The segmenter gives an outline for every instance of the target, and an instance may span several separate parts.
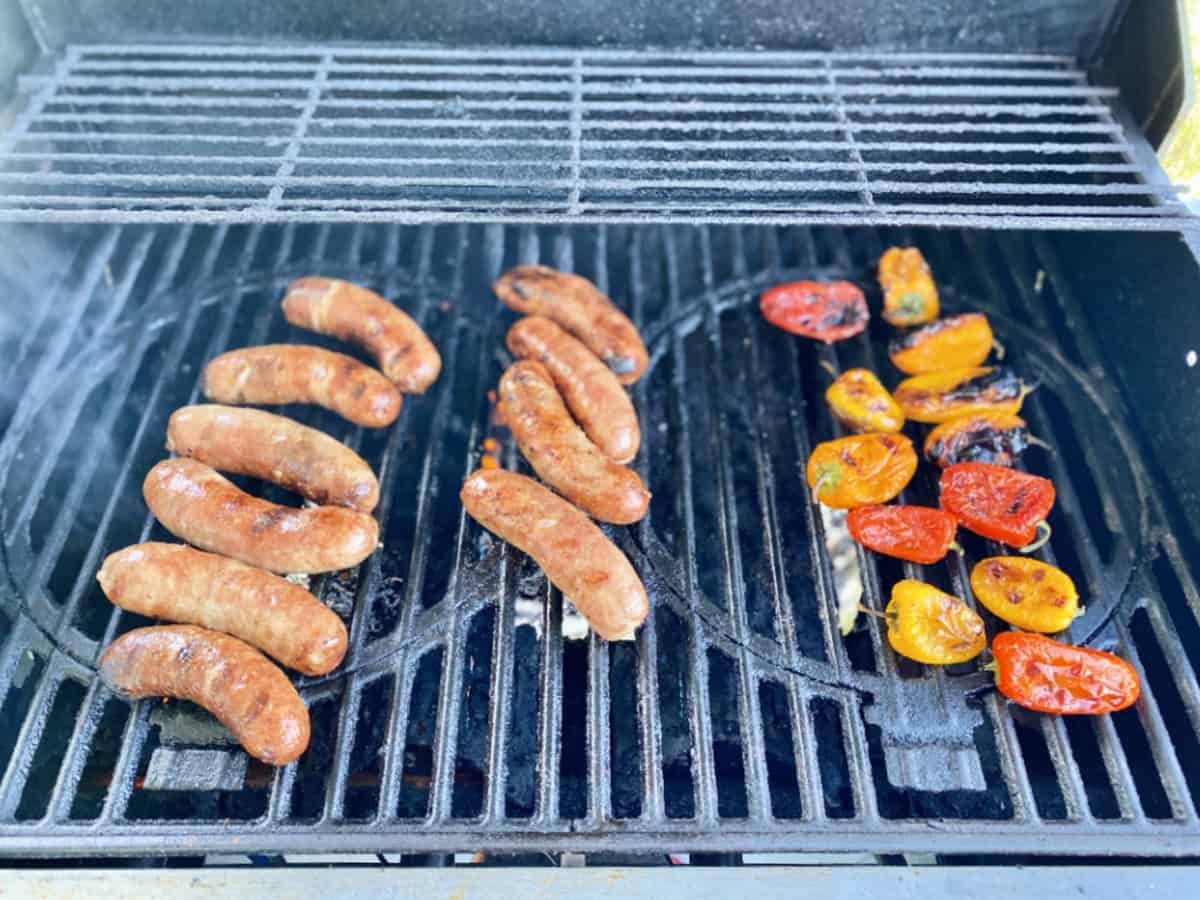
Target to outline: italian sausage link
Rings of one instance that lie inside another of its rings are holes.
[[[135,698],[167,696],[192,701],[205,708],[230,730],[249,754],[268,764],[283,766],[301,757],[310,740],[310,722],[307,707],[285,674],[261,653],[235,637],[191,625],[142,627],[124,634],[107,648],[99,660],[99,673],[104,682],[115,691]]]
[[[178,458],[161,461],[149,471],[143,485],[144,498],[151,511],[170,532],[193,545],[275,572],[316,573],[355,567],[372,553],[378,543],[378,524],[371,516],[341,507],[294,508],[277,505],[248,495],[208,466],[191,459]]]
[[[635,457],[640,443],[640,428],[632,402],[617,378],[588,348],[549,319],[537,315],[520,319],[507,333],[507,347],[514,356],[540,362],[548,371],[570,410],[587,435],[601,451],[618,463],[627,463]]]
[[[583,342],[615,373],[623,384],[633,384],[641,375],[649,362],[646,348],[635,326],[615,304],[589,281],[577,275],[535,265],[517,267],[503,274],[494,284],[494,291],[504,303],[521,314],[542,316],[551,319]]]
[[[121,608],[150,618],[197,625],[240,638],[288,667],[309,675],[324,675],[340,665],[347,646],[347,630],[339,617],[302,587],[263,570],[227,558],[179,544],[149,542],[127,547],[106,557],[97,578],[108,599]]]
[[[305,277],[292,282],[282,303],[285,318],[294,325],[361,346],[377,360],[383,373],[404,393],[423,393],[438,378],[441,368],[441,358],[436,348],[417,323],[401,310],[374,292],[342,280],[320,277]]]
[[[332,410],[353,423],[367,427],[383,427],[392,423],[399,413],[402,401],[399,392],[382,374],[351,357],[313,346],[279,344],[239,349],[222,354],[208,364],[204,376],[206,397],[214,402],[233,405],[307,403],[316,404]]]
[[[171,415],[167,430],[167,449],[179,455],[195,459],[221,471],[231,472],[270,481],[297,493],[318,504],[344,506],[369,514],[375,507],[379,496],[378,482],[367,463],[352,450],[328,435],[287,418],[260,410],[211,404],[182,407]]]
[[[571,600],[596,633],[607,640],[630,639],[649,613],[646,590],[626,556],[579,510],[532,479],[501,469],[480,469],[467,478],[459,494],[467,512],[485,528],[530,556],[542,569],[549,580]]]
[[[616,524],[629,524],[640,520],[646,513],[650,496],[635,471],[610,460],[591,442],[571,417],[547,370],[539,362],[524,360],[513,364],[500,379],[499,396],[504,418],[523,454],[541,478],[566,498],[597,519]]]

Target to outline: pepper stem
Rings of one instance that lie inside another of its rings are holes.
[[[1018,549],[1020,553],[1026,554],[1034,552],[1039,549],[1047,543],[1051,536],[1051,526],[1044,520],[1037,522],[1037,529],[1038,537],[1032,542]]]
[[[965,556],[965,549],[956,541],[951,541],[948,545],[947,549],[955,552],[961,556]]]
[[[821,360],[818,365],[829,374],[835,380],[839,377],[839,373],[833,364],[828,360]]]
[[[998,663],[994,660],[993,660],[983,664],[982,668],[986,671],[995,674],[999,674],[999,668]]]
[[[1035,436],[1030,435],[1026,437],[1026,442],[1031,445],[1040,447],[1052,453],[1056,453],[1056,448],[1051,444]]]
[[[860,604],[858,608],[859,612],[879,619],[885,620],[889,618],[886,613],[866,607]]]
[[[1005,346],[1000,341],[993,338],[992,345],[997,360],[1002,360],[1005,358],[1006,350]]]

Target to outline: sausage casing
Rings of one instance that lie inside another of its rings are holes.
[[[498,297],[511,308],[524,315],[538,315],[551,319],[586,344],[626,385],[634,383],[644,371],[648,363],[648,354],[640,335],[631,320],[587,279],[574,274],[561,272],[545,266],[527,265],[516,267],[503,274],[493,286]]]
[[[340,618],[305,589],[285,579],[237,561],[179,544],[147,542],[119,550],[106,558],[96,578],[107,596],[118,607],[151,618],[197,625],[241,638],[286,666],[309,675],[324,675],[339,665],[347,648],[347,631]]]
[[[640,520],[646,513],[650,496],[635,471],[610,460],[591,442],[571,417],[548,372],[539,362],[523,360],[511,366],[500,379],[499,396],[504,418],[522,452],[540,477],[566,498],[597,519],[616,524],[629,524]]]
[[[473,473],[464,483],[459,495],[467,512],[486,529],[525,552],[542,568],[549,580],[571,600],[597,633],[607,640],[630,639],[649,613],[646,590],[626,556],[579,510],[532,479],[502,469],[481,469]]]
[[[279,344],[238,349],[221,354],[208,364],[204,374],[205,396],[213,402],[232,405],[310,403],[330,409],[353,423],[367,427],[383,427],[392,423],[400,412],[401,396],[392,383],[379,372],[351,357],[313,346]]]
[[[189,700],[205,708],[230,729],[248,753],[263,762],[283,766],[299,758],[308,746],[311,731],[308,710],[286,675],[261,653],[235,637],[192,625],[139,627],[115,640],[101,656],[98,671],[103,681],[116,691],[135,698],[165,696]]]
[[[285,317],[294,325],[359,345],[377,360],[382,371],[402,392],[420,394],[436,381],[441,369],[441,360],[438,351],[417,323],[405,313],[374,292],[342,280],[315,276],[297,279],[290,284],[282,304]]]
[[[181,407],[170,416],[167,431],[167,449],[179,455],[195,459],[221,471],[233,472],[273,482],[318,504],[344,506],[369,514],[380,498],[378,482],[368,464],[352,450],[328,435],[287,418],[260,410],[211,404]]]
[[[357,565],[373,552],[378,542],[378,523],[370,516],[347,508],[326,506],[303,509],[282,506],[248,495],[210,467],[192,459],[176,458],[161,461],[152,468],[144,480],[143,495],[150,510],[169,531],[194,546],[228,556],[273,572],[314,573],[338,570]]]
[[[549,319],[539,316],[521,318],[507,333],[507,347],[514,356],[539,361],[550,374],[574,417],[597,447],[616,462],[627,463],[635,457],[640,443],[640,428],[632,402],[615,375],[588,348]]]

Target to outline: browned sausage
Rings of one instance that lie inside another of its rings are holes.
[[[378,524],[371,516],[341,507],[294,508],[277,505],[245,493],[208,466],[191,459],[177,458],[161,461],[149,471],[143,485],[144,498],[151,511],[168,530],[190,544],[275,572],[316,573],[344,569],[359,564],[375,550],[378,540]]]
[[[218,470],[251,476],[276,483],[319,504],[345,506],[370,514],[378,502],[379,492],[378,482],[367,463],[353,451],[332,437],[287,418],[259,410],[210,404],[183,407],[172,414],[168,423],[166,448],[176,454],[196,459]]]
[[[383,427],[393,423],[400,411],[401,395],[382,374],[351,357],[313,346],[280,344],[245,348],[224,353],[208,363],[204,375],[206,397],[220,404],[267,404],[312,403],[328,408],[350,421],[366,427]]]
[[[499,396],[504,418],[522,452],[539,476],[566,498],[597,519],[616,524],[629,524],[645,516],[650,497],[641,480],[633,470],[612,461],[597,449],[570,416],[547,370],[539,362],[524,360],[512,365],[500,379]]]
[[[586,279],[574,274],[560,272],[545,266],[517,266],[502,275],[494,284],[494,291],[504,303],[521,314],[543,316],[553,320],[588,346],[618,377],[623,384],[633,384],[641,375],[649,362],[646,348],[635,326],[613,302]]]
[[[148,542],[119,550],[106,558],[97,577],[106,596],[118,607],[147,617],[198,625],[238,637],[291,668],[310,675],[324,675],[339,665],[347,648],[347,631],[340,618],[302,587],[263,570],[223,557],[179,544]]]
[[[618,463],[627,463],[635,457],[640,443],[640,428],[632,402],[615,375],[584,345],[546,317],[532,316],[523,318],[511,327],[507,336],[507,347],[515,357],[537,360],[547,369],[574,416],[588,436],[600,450]]]
[[[437,350],[416,322],[395,306],[374,292],[342,280],[320,277],[305,277],[292,282],[282,303],[285,318],[294,325],[359,345],[377,360],[382,371],[402,392],[421,394],[436,380],[441,370],[441,360]]]
[[[108,647],[99,660],[99,675],[116,692],[137,698],[165,696],[189,700],[207,709],[233,733],[249,754],[268,764],[285,765],[299,759],[310,741],[310,720],[305,704],[285,674],[261,653],[235,637],[191,625],[142,627],[124,634]]]
[[[473,473],[464,483],[459,495],[467,512],[485,528],[529,555],[587,620],[596,633],[607,640],[629,639],[648,614],[648,599],[643,585],[627,558],[586,515],[532,479],[502,469],[481,469]]]

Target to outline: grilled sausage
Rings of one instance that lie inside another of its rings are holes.
[[[161,461],[149,471],[143,485],[144,498],[151,511],[169,531],[190,544],[275,572],[316,573],[348,568],[361,562],[377,548],[378,524],[371,516],[349,509],[328,506],[300,509],[277,505],[247,494],[205,464],[190,459],[177,458]]]
[[[393,423],[400,411],[401,395],[382,374],[351,357],[313,346],[299,345],[265,345],[226,352],[208,363],[204,375],[206,398],[224,404],[267,404],[312,403],[332,410],[353,423],[367,427],[383,427]]]
[[[641,375],[649,362],[646,348],[635,326],[613,302],[586,279],[574,274],[560,272],[545,266],[528,265],[517,267],[503,274],[494,284],[494,291],[505,304],[523,315],[539,315],[553,320],[588,346],[618,377],[623,384],[633,384]]]
[[[259,410],[210,404],[183,407],[172,414],[168,423],[166,448],[176,454],[198,460],[218,470],[237,473],[273,482],[318,504],[344,506],[369,514],[375,507],[379,496],[378,482],[367,463],[353,451],[328,435],[287,418]]]
[[[320,277],[305,277],[291,282],[282,304],[286,320],[294,325],[361,346],[377,360],[383,373],[404,393],[423,393],[437,378],[441,369],[440,355],[418,324],[405,313],[374,292],[342,280]]]
[[[340,618],[302,587],[270,573],[237,561],[179,544],[149,542],[127,547],[108,556],[96,576],[106,596],[120,608],[151,618],[198,625],[238,637],[292,669],[311,675],[324,675],[339,665],[347,648],[347,631]]]
[[[502,469],[481,469],[473,473],[464,483],[459,495],[467,512],[485,528],[529,555],[543,570],[549,580],[569,598],[597,633],[606,640],[629,640],[648,614],[648,600],[644,587],[626,556],[580,511],[532,479]]]
[[[617,378],[588,348],[549,319],[538,316],[524,317],[512,326],[507,335],[507,347],[514,356],[539,361],[550,374],[572,413],[587,435],[601,451],[617,462],[626,463],[635,458],[640,442],[640,429],[636,413],[628,395]]]
[[[100,657],[98,674],[111,689],[134,698],[165,696],[189,700],[205,708],[230,730],[249,754],[268,764],[285,765],[298,759],[309,745],[310,725],[307,707],[285,674],[261,653],[235,637],[188,624],[134,629],[115,640]]]
[[[614,462],[598,450],[571,418],[547,370],[538,362],[523,359],[510,367],[500,379],[499,396],[505,420],[522,452],[542,479],[573,503],[597,519],[616,524],[628,524],[640,520],[646,513],[650,496],[636,472]]]

